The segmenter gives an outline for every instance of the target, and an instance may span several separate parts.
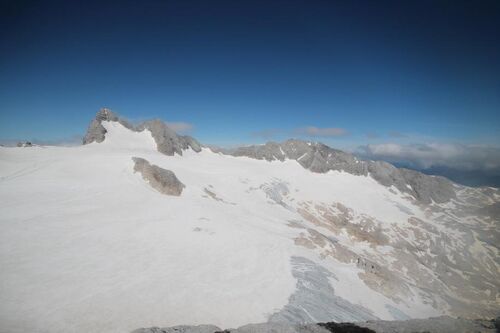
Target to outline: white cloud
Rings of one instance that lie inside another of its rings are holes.
[[[316,137],[335,137],[344,136],[348,134],[347,130],[340,128],[331,127],[327,128],[320,128],[312,126],[309,126],[305,127],[299,128],[295,130],[295,133],[300,135],[304,135]]]
[[[405,163],[418,168],[428,168],[436,166],[443,166],[463,170],[500,170],[500,147],[477,145],[449,144],[441,143],[417,144],[404,145],[393,143],[385,143],[383,144],[371,144],[359,147],[357,153],[362,156],[367,158],[384,160],[395,163]]]

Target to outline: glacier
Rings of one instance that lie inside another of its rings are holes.
[[[360,160],[344,152],[333,153],[323,145],[293,141],[228,151],[210,148],[189,137],[179,136],[157,121],[134,126],[108,111],[101,111],[92,123],[83,145],[74,147],[41,146],[0,148],[0,332],[130,332],[138,327],[212,324],[223,328],[263,322],[297,324],[331,321],[397,320],[445,315],[494,318],[500,314],[500,234],[498,210],[500,190],[488,187],[472,188],[455,184],[447,180]],[[135,170],[134,158],[171,172],[184,187],[173,196],[163,194]]]

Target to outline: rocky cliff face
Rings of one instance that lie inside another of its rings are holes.
[[[107,121],[118,122],[128,129],[138,132],[146,130],[150,131],[157,145],[158,151],[166,155],[172,156],[176,153],[182,155],[182,151],[190,148],[197,152],[201,151],[201,145],[193,138],[189,136],[182,136],[177,134],[171,129],[161,120],[152,120],[144,122],[135,126],[117,115],[107,108],[103,108],[97,113],[95,118],[90,124],[83,140],[83,144],[88,144],[94,142],[100,143],[104,141],[107,132],[105,128],[102,124],[103,121]]]
[[[86,134],[83,139],[83,144],[88,144],[94,142],[100,143],[104,141],[107,132],[102,123],[104,121],[109,121],[118,122],[127,128],[133,130],[133,126],[127,121],[121,118],[110,110],[106,108],[102,108],[91,122],[89,126]]]
[[[182,156],[182,151],[190,148],[197,152],[201,151],[201,145],[193,138],[189,136],[182,136],[178,135],[161,120],[150,120],[152,121],[147,121],[135,127],[137,131],[142,131],[146,129],[151,131],[152,135],[156,142],[158,151],[166,155],[172,156],[176,153]]]
[[[325,173],[331,170],[342,171],[356,175],[370,175],[381,184],[385,186],[394,186],[401,192],[410,194],[418,201],[424,204],[433,202],[444,203],[456,197],[452,182],[443,177],[429,176],[416,171],[395,167],[389,163],[376,161],[367,161],[361,160],[351,154],[331,148],[321,143],[301,141],[292,139],[281,143],[270,142],[263,145],[248,146],[220,152],[236,156],[244,156],[267,161],[291,159],[296,161],[306,169],[319,173]]]

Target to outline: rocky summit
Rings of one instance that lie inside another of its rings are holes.
[[[174,153],[181,155],[183,150],[190,148],[198,152],[201,150],[200,144],[193,138],[189,136],[182,136],[178,135],[161,120],[152,120],[141,123],[135,126],[117,115],[107,108],[103,108],[97,113],[95,118],[90,124],[86,134],[83,140],[83,144],[88,144],[94,142],[100,143],[104,141],[107,131],[101,123],[105,121],[110,122],[116,122],[128,129],[137,132],[141,132],[145,130],[149,131],[155,140],[159,152],[169,156],[174,155]]]

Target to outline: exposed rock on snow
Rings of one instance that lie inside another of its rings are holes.
[[[331,332],[338,333],[414,333],[418,332],[435,333],[493,333],[498,332],[500,322],[498,317],[496,320],[471,320],[459,318],[456,319],[446,316],[426,319],[417,319],[402,321],[373,321],[349,323],[343,323],[329,322],[314,324],[301,324],[273,323],[252,324],[243,326],[236,329],[228,329],[223,331],[216,327],[203,325],[201,326],[185,326],[165,328],[144,328],[133,331],[133,333],[172,333],[176,332],[183,333],[327,333]]]
[[[360,160],[351,154],[331,148],[323,144],[292,139],[281,143],[269,142],[263,145],[246,146],[230,150],[213,149],[213,151],[238,156],[242,156],[269,161],[290,159],[295,160],[305,168],[318,173],[325,173],[331,170],[342,171],[357,175],[370,175],[384,186],[394,186],[403,193],[407,193],[415,197],[415,199],[425,204],[429,204],[432,200],[438,203],[446,202],[455,197],[452,182],[443,177],[429,176],[412,170],[397,168],[386,162]]]
[[[142,174],[143,179],[147,181],[152,187],[162,193],[167,195],[180,196],[182,192],[185,187],[185,185],[181,183],[173,172],[169,170],[163,169],[155,165],[151,165],[148,161],[142,158],[133,157],[134,164],[134,171]]]
[[[156,327],[150,328],[144,328],[138,329],[133,331],[133,333],[213,333],[222,330],[218,327],[213,325],[205,325],[191,326],[182,325],[178,326],[161,328]]]
[[[452,182],[442,177],[425,175],[419,172],[402,168],[397,168],[386,162],[372,161],[362,161],[352,155],[316,142],[309,142],[292,139],[281,143],[269,142],[263,145],[241,147],[231,150],[211,147],[212,151],[237,156],[242,156],[269,161],[291,159],[295,160],[305,168],[318,173],[324,173],[331,170],[344,171],[356,175],[369,175],[385,186],[394,186],[402,192],[410,194],[418,201],[424,204],[428,204],[432,202],[443,203],[455,198],[455,194]],[[109,121],[118,122],[127,128],[136,131],[150,130],[156,143],[158,151],[166,155],[172,156],[176,153],[182,155],[183,151],[190,148],[197,152],[201,151],[201,144],[192,137],[178,135],[161,120],[151,120],[134,126],[108,109],[104,108],[97,113],[95,118],[91,123],[83,140],[84,144],[95,142],[103,142],[107,131],[102,124],[103,121]]]
[[[500,329],[496,324],[494,320],[474,320],[459,318],[456,319],[446,316],[426,319],[412,319],[404,321],[372,321],[361,323],[356,323],[357,325],[369,328],[378,333],[411,333],[418,332],[441,333],[469,333],[473,332],[482,333],[491,333],[498,332],[497,329]]]
[[[39,331],[40,327],[51,332],[125,332],[144,326],[212,323],[220,327],[233,327],[272,320],[272,324],[245,327],[248,331],[267,328],[297,330],[302,326],[291,326],[293,321],[317,321],[422,318],[443,315],[472,318],[494,318],[500,313],[500,227],[498,213],[500,189],[462,187],[438,177],[430,177],[377,162],[360,161],[351,155],[317,144],[293,140],[285,144],[270,144],[267,150],[245,148],[241,158],[212,152],[186,137],[180,137],[158,122],[146,122],[141,128],[130,125],[109,111],[102,110],[87,137],[90,142],[105,141],[76,147],[46,147],[42,149],[0,148],[0,300],[0,331],[13,332]],[[137,171],[158,191],[182,193],[180,197],[158,195],[133,171],[132,159]]]
[[[102,124],[103,121],[107,121],[118,122],[127,128],[133,130],[133,126],[127,121],[121,118],[110,110],[106,108],[102,108],[91,122],[89,126],[86,134],[83,139],[83,144],[88,144],[94,142],[100,143],[104,141],[107,131]]]
[[[497,221],[500,221],[500,202],[498,202],[478,209],[478,213],[483,216],[485,216]]]
[[[318,325],[308,324],[310,325],[297,325],[282,323],[263,323],[259,324],[250,324],[234,329],[229,329],[223,330],[219,328],[215,330],[206,330],[206,327],[194,326],[181,326],[160,328],[156,327],[138,329],[132,332],[133,333],[190,333],[329,333],[329,330]],[[367,333],[372,332],[367,329],[358,327],[361,331],[358,333]],[[357,331],[348,331],[352,333]],[[345,331],[338,331],[341,333]]]
[[[94,142],[100,143],[104,141],[107,130],[102,124],[103,121],[117,122],[121,124],[125,127],[133,131],[140,132],[146,130],[150,131],[157,145],[158,151],[166,155],[172,156],[176,153],[182,155],[183,151],[190,148],[197,152],[201,151],[201,145],[193,138],[189,136],[182,136],[178,135],[161,120],[150,120],[135,126],[131,124],[108,109],[104,108],[97,113],[95,118],[90,124],[86,134],[83,140],[83,144],[88,144]]]
[[[225,200],[217,196],[217,195],[214,191],[214,190],[213,186],[209,185],[203,189],[204,194],[201,196],[205,198],[210,198],[216,201],[221,202],[227,204],[235,205],[235,203],[233,202],[228,202]]]
[[[201,146],[195,139],[189,136],[179,136],[162,121],[160,120],[150,120],[152,121],[147,121],[135,127],[137,131],[142,131],[146,129],[151,131],[152,135],[156,142],[158,151],[166,155],[174,155],[175,153],[182,155],[183,150],[190,148],[197,152],[201,152]]]
[[[433,301],[437,307],[442,297],[451,307],[448,311],[458,316],[483,315],[494,316],[498,311],[498,306],[495,302],[500,285],[496,271],[498,264],[478,255],[471,250],[480,239],[483,245],[492,245],[500,239],[497,228],[465,224],[456,217],[437,213],[430,210],[429,214],[439,215],[439,222],[430,223],[413,216],[408,218],[404,226],[395,223],[388,224],[363,214],[359,215],[353,210],[339,203],[328,205],[304,203],[299,204],[298,211],[305,220],[334,234],[342,236],[334,242],[324,234],[322,230],[309,228],[300,234],[295,241],[297,245],[318,251],[322,257],[332,257],[344,263],[354,262],[364,271],[357,274],[368,286],[399,303],[406,299],[413,297],[412,284],[422,287],[420,294]],[[373,251],[356,251],[354,244],[362,242],[370,247]],[[465,214],[458,205],[454,214]],[[492,254],[497,252],[492,248]]]

